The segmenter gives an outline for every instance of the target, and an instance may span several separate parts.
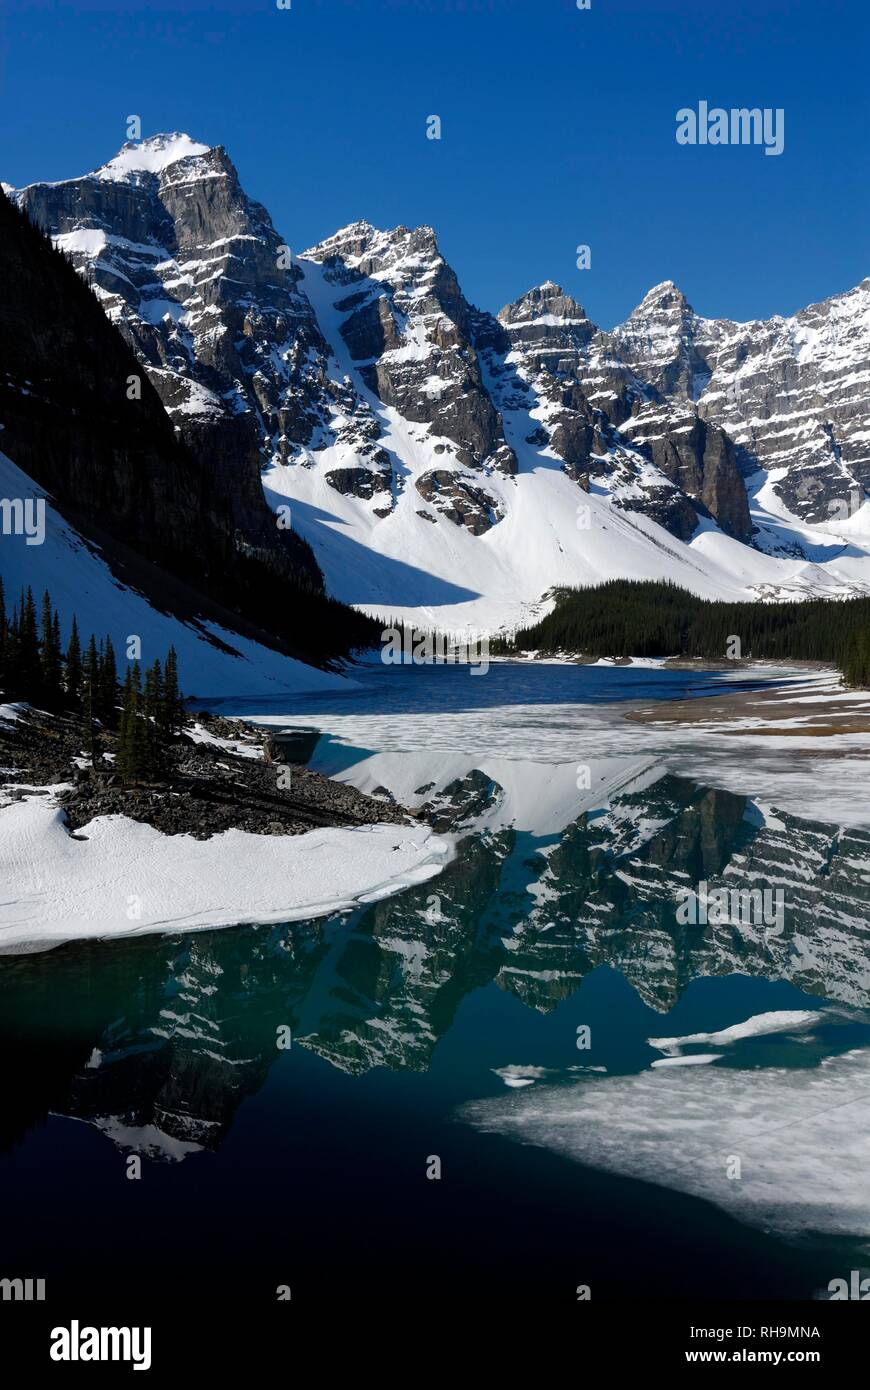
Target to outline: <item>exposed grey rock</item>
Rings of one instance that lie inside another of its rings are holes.
[[[609,333],[597,328],[574,297],[551,281],[530,290],[495,317],[469,304],[430,227],[381,229],[356,221],[304,254],[324,271],[340,323],[330,351],[296,259],[291,264],[265,209],[245,194],[225,150],[181,144],[179,157],[136,169],[139,151],[172,150],[179,137],[154,137],[85,178],[21,189],[15,196],[65,246],[135,350],[179,429],[201,458],[209,460],[246,546],[268,555],[276,540],[264,530],[260,474],[264,467],[311,465],[329,448],[328,485],[387,516],[401,494],[408,472],[385,446],[390,409],[451,466],[473,475],[515,475],[519,465],[504,424],[512,414],[525,424],[510,440],[558,460],[581,490],[602,479],[619,507],[644,512],[685,541],[704,516],[744,543],[753,539],[744,477],[761,467],[783,470],[774,487],[788,507],[806,521],[850,514],[870,484],[870,445],[866,433],[870,281],[794,316],[743,325],[699,316],[671,280],[652,288],[625,322]],[[760,535],[758,543],[776,547],[782,540]],[[438,509],[454,521],[460,508]]]
[[[73,783],[72,789],[59,794],[69,827],[76,832],[98,816],[119,815],[154,826],[165,834],[188,834],[202,840],[232,828],[260,834],[298,834],[322,825],[354,825],[404,822],[409,814],[393,803],[387,805],[359,792],[348,783],[333,781],[297,763],[306,756],[305,739],[298,739],[295,753],[273,742],[269,758],[262,756],[266,739],[244,722],[198,714],[187,726],[204,725],[213,736],[231,741],[225,746],[192,740],[187,733],[164,748],[165,767],[158,781],[132,788],[123,786],[107,761],[73,779],[73,759],[81,754],[82,733],[79,719],[31,711],[12,726],[0,725],[0,753],[12,783]],[[104,730],[99,736],[99,753],[116,753],[116,735]],[[288,786],[281,776],[282,761],[293,762]]]
[[[264,503],[259,471],[268,456],[286,457],[294,445],[308,439],[324,412],[317,393],[324,377],[325,347],[309,304],[298,288],[298,267],[278,268],[281,240],[262,207],[245,196],[227,152],[219,147],[173,160],[157,172],[114,170],[113,162],[92,174],[59,183],[29,185],[12,196],[64,249],[98,294],[106,313],[134,349],[175,425],[198,457],[205,462],[221,496],[228,501],[238,535],[250,553],[282,569],[281,550],[291,551],[297,565],[304,558],[294,536],[278,533]],[[158,137],[147,144],[153,153],[179,137]],[[321,582],[310,553],[306,558],[313,582]]]
[[[623,431],[634,444],[647,450],[655,465],[690,498],[717,520],[724,531],[744,541],[751,539],[752,529],[746,491],[738,466],[735,447],[723,429],[705,421],[693,409],[680,413],[671,406],[648,405],[623,425]]]
[[[428,503],[449,520],[468,529],[474,535],[482,535],[500,519],[500,512],[496,500],[484,490],[457,472],[445,469],[428,471],[415,482],[417,490]]]
[[[692,536],[700,515],[712,515],[724,530],[746,541],[752,536],[748,502],[733,446],[721,430],[710,431],[703,421],[682,407],[678,411],[659,400],[669,389],[691,391],[705,367],[681,346],[643,380],[629,359],[654,336],[641,312],[624,347],[592,324],[582,307],[553,282],[546,282],[503,309],[498,317],[510,337],[519,370],[548,404],[549,445],[565,462],[565,471],[587,488],[590,473],[632,475],[635,487],[619,504],[650,516],[684,541]],[[669,324],[674,315],[681,326],[692,311],[672,286],[651,301]],[[654,464],[664,477],[657,478],[629,459],[635,451]],[[608,456],[612,466],[603,469],[594,456]]]
[[[347,312],[340,331],[354,359],[364,364],[363,378],[384,404],[396,408],[407,421],[425,424],[456,445],[456,460],[470,468],[494,468],[509,475],[516,471],[516,458],[505,440],[502,421],[482,378],[474,336],[504,344],[497,323],[467,304],[452,268],[443,260],[432,228],[399,228],[383,233],[365,223],[355,223],[306,252],[305,257],[323,265],[333,283],[354,285],[353,293],[337,301],[336,308]]]
[[[866,364],[870,350],[870,282],[869,278],[854,289],[802,310],[792,317],[742,323],[700,317],[670,281],[654,289],[612,336],[615,352],[664,400],[679,410],[694,401],[701,417],[720,426],[734,443],[742,471],[747,474],[760,468],[786,470],[773,486],[790,510],[806,521],[821,522],[856,509],[870,483],[870,442],[866,429],[869,395]]]
[[[327,482],[338,492],[345,495],[351,494],[368,501],[377,492],[390,492],[390,479],[382,473],[378,473],[363,467],[334,469],[325,475]]]

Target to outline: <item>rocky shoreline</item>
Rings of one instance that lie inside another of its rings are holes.
[[[166,769],[159,781],[131,788],[123,785],[112,769],[116,736],[104,730],[97,739],[104,764],[95,770],[84,755],[81,723],[77,718],[20,707],[13,722],[0,719],[0,776],[3,780],[0,805],[17,801],[41,789],[58,788],[57,798],[74,833],[97,817],[118,814],[149,825],[168,835],[186,834],[202,840],[232,828],[263,835],[295,835],[317,828],[409,823],[416,816],[395,803],[386,791],[383,798],[364,795],[351,786],[331,780],[303,766],[273,760],[277,751],[269,738],[241,720],[230,720],[202,713],[188,720],[181,736],[166,749]]]
[[[648,707],[628,711],[624,717],[630,722],[654,725],[678,725],[731,736],[772,737],[806,740],[870,734],[870,697],[866,691],[844,689],[838,673],[820,663],[793,663],[808,669],[785,686],[732,691],[722,690],[713,695],[660,701]],[[853,746],[842,745],[840,752],[854,751]]]

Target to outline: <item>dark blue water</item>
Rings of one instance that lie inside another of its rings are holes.
[[[0,1126],[0,1220],[3,1272],[46,1277],[60,1297],[84,1286],[96,1297],[116,1291],[120,1259],[126,1293],[182,1302],[189,1290],[260,1301],[286,1283],[296,1299],[374,1302],[470,1299],[573,1301],[578,1284],[590,1284],[596,1298],[807,1298],[850,1264],[858,1238],[809,1231],[795,1241],[675,1186],[664,1171],[652,1182],[593,1167],[469,1123],[466,1103],[508,1097],[507,1067],[540,1068],[533,1085],[584,1085],[583,1065],[600,1085],[645,1072],[660,1055],[647,1039],[719,1030],[767,1012],[808,1010],[820,1015],[811,1033],[745,1039],[714,1065],[767,1075],[820,1072],[830,1060],[870,1042],[862,980],[867,953],[867,837],[840,835],[841,854],[807,875],[817,844],[837,829],[794,817],[764,825],[748,799],[666,770],[620,785],[596,808],[581,799],[545,829],[522,829],[515,810],[500,819],[505,790],[482,759],[439,779],[437,746],[421,793],[439,830],[458,835],[456,859],[436,881],[342,916],[272,927],[68,945],[45,955],[0,960],[0,1042],[5,1063]],[[430,673],[366,671],[361,694],[295,702],[287,716],[411,717],[513,707],[707,693],[710,674],[498,665],[483,679],[449,667],[435,694]],[[743,873],[758,862],[774,881],[800,882],[773,937],[732,927],[686,929],[674,918],[674,884]],[[531,762],[526,773],[530,821],[543,793]],[[592,1047],[578,1051],[578,1027],[591,1029]],[[366,750],[356,746],[344,764],[364,765]],[[437,1157],[441,1178],[426,1177]]]
[[[800,678],[792,668],[773,668],[763,677],[749,673],[744,677],[734,669],[688,671],[632,666],[589,666],[581,664],[493,661],[485,671],[461,664],[406,664],[398,667],[380,663],[362,664],[346,672],[360,687],[321,695],[203,702],[211,709],[226,705],[236,713],[275,710],[287,711],[302,710],[312,714],[385,713],[418,715],[508,709],[515,706],[590,705],[617,702],[688,698],[797,683]]]

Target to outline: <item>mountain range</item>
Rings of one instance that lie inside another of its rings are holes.
[[[707,598],[776,598],[870,590],[870,423],[870,280],[791,316],[741,323],[702,317],[671,281],[655,286],[622,324],[607,332],[594,324],[570,292],[548,281],[493,314],[468,302],[430,227],[378,229],[360,220],[296,256],[261,204],[248,196],[226,151],[173,133],[126,145],[110,162],[82,177],[3,190],[70,259],[141,366],[198,478],[204,478],[232,551],[256,568],[245,616],[260,612],[270,583],[299,583],[380,617],[391,615],[456,631],[493,631],[529,621],[546,610],[553,586],[628,577],[672,580]],[[51,490],[55,479],[40,476],[10,449],[12,460]]]

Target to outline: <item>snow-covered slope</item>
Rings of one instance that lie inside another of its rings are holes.
[[[469,304],[430,227],[382,229],[358,221],[292,260],[266,210],[245,193],[226,151],[175,134],[141,141],[84,178],[27,187],[12,194],[70,254],[140,358],[179,431],[237,495],[240,514],[250,513],[261,475],[271,505],[289,505],[294,530],[312,545],[331,593],[371,612],[464,632],[512,627],[545,611],[553,585],[596,583],[613,577],[668,578],[709,597],[790,597],[870,588],[866,385],[870,371],[870,282],[791,318],[744,325],[700,318],[671,282],[655,287],[621,327],[603,333],[569,294],[548,281],[493,316]]]
[[[705,597],[737,599],[752,593],[846,592],[854,585],[870,584],[870,531],[867,549],[817,533],[825,565],[775,558],[728,536],[712,519],[696,520],[691,540],[684,544],[645,512],[629,507],[635,499],[649,503],[660,489],[675,491],[653,464],[615,441],[596,457],[603,470],[582,489],[551,445],[528,442],[548,410],[539,397],[501,405],[502,435],[516,462],[512,474],[493,468],[480,475],[456,459],[456,445],[434,423],[409,421],[366,384],[367,361],[355,362],[347,342],[347,286],[336,282],[334,268],[308,256],[301,258],[305,289],[332,355],[333,368],[379,428],[379,442],[390,460],[394,482],[387,506],[376,489],[367,497],[335,488],[335,475],[359,462],[350,418],[334,417],[334,440],[301,450],[301,467],[275,462],[264,472],[264,485],[274,506],[289,501],[295,522],[313,548],[333,593],[368,610],[459,631],[509,628],[548,607],[541,597],[556,584],[592,584],[616,577],[670,579]],[[457,523],[447,509],[444,487],[433,501],[423,498],[427,478],[450,462],[455,485],[485,491],[495,523],[482,529]],[[412,325],[406,360],[425,361],[428,354],[424,326]]]
[[[314,691],[350,688],[354,682],[286,657],[240,635],[203,622],[184,622],[151,606],[140,594],[121,584],[98,553],[57,513],[46,493],[0,453],[0,497],[45,502],[45,534],[42,544],[29,545],[26,536],[13,534],[0,536],[0,573],[10,609],[22,589],[31,586],[38,600],[43,589],[48,588],[61,617],[63,641],[68,641],[73,614],[85,641],[92,632],[100,639],[108,633],[118,654],[125,654],[129,636],[140,637],[142,658],[148,664],[163,657],[171,644],[178,653],[180,682],[185,695],[203,698],[234,693],[277,694],[287,691]]]

